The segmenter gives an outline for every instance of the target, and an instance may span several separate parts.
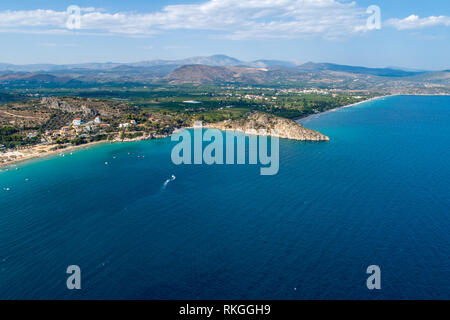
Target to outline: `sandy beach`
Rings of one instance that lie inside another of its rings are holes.
[[[64,149],[52,150],[56,145],[41,145],[28,148],[20,150],[8,151],[9,152],[0,153],[0,168],[4,168],[10,166],[20,163],[35,159],[48,157],[60,154],[63,155],[69,152],[81,149],[88,149],[93,146],[99,144],[106,143],[109,141],[99,141],[77,146],[70,146]]]
[[[49,157],[57,155],[64,155],[70,152],[79,150],[84,149],[88,149],[94,146],[107,143],[130,142],[152,139],[153,138],[149,136],[137,137],[139,138],[121,140],[117,139],[108,141],[109,140],[98,141],[76,146],[71,146],[61,149],[55,150],[51,150],[56,146],[55,144],[49,145],[39,145],[24,149],[20,150],[13,150],[1,153],[0,154],[0,168],[4,168],[24,162],[36,159]]]

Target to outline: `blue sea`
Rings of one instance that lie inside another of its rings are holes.
[[[0,299],[450,299],[450,97],[424,96],[395,96],[331,112],[306,120],[303,125],[329,135],[331,142],[301,142],[280,139],[280,169],[276,176],[260,176],[260,165],[173,165],[170,152],[175,144],[168,139],[128,143],[105,144],[88,149],[24,163],[0,172]],[[366,268],[377,264],[381,270],[381,290],[368,290]],[[68,265],[78,265],[81,269],[81,290],[67,290]]]

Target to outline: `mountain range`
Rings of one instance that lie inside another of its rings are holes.
[[[298,68],[302,70],[311,71],[323,70],[346,71],[362,73],[375,73],[376,75],[399,76],[409,75],[426,71],[411,70],[400,68],[391,67],[383,68],[372,68],[345,66],[328,63],[314,63],[310,62],[300,65],[290,61],[272,60],[259,60],[247,62],[239,60],[235,58],[224,55],[214,55],[210,56],[202,56],[176,60],[153,60],[129,63],[116,63],[112,62],[100,63],[68,64],[61,65],[51,64],[39,64],[19,65],[0,63],[0,72],[10,71],[13,72],[49,72],[75,70],[83,69],[88,70],[112,70],[123,67],[133,67],[142,68],[153,67],[170,66],[174,67],[186,65],[226,66],[242,67],[267,68],[279,67],[288,68]]]
[[[173,84],[188,83],[230,83],[253,84],[271,84],[320,87],[340,89],[382,91],[401,91],[406,88],[412,90],[432,89],[432,91],[448,91],[450,87],[450,71],[429,71],[405,69],[392,67],[380,68],[373,68],[325,63],[318,63],[310,62],[303,64],[277,60],[259,60],[248,62],[243,61],[224,55],[214,55],[206,57],[195,57],[179,60],[156,60],[128,63],[92,63],[63,65],[45,64],[23,65],[0,64],[0,84],[9,85],[17,83],[72,83],[76,82],[85,83],[135,83],[168,82]]]

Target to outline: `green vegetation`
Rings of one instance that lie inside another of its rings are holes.
[[[121,133],[121,137],[122,141],[124,139],[134,139],[140,137],[142,137],[144,133],[142,132],[135,132],[129,133],[123,132]]]
[[[88,143],[88,141],[84,138],[77,137],[73,139],[69,142],[73,145],[76,146]]]
[[[41,87],[15,88],[4,94],[5,99],[18,99],[26,94],[29,98],[23,101],[0,104],[0,111],[4,116],[0,121],[0,143],[7,148],[36,144],[44,137],[48,143],[54,143],[63,146],[67,144],[77,145],[104,140],[137,138],[146,135],[169,135],[177,128],[191,126],[194,121],[202,121],[208,123],[240,119],[250,112],[259,111],[290,119],[299,118],[345,105],[363,101],[373,96],[364,92],[311,89],[301,89],[278,85],[271,87],[266,86],[206,85],[171,85],[167,84],[140,85],[126,84],[117,85],[109,84],[90,86],[77,86]],[[93,130],[83,127],[76,132],[71,128],[63,134],[58,134],[62,126],[70,126],[74,118],[81,118],[85,121],[92,121],[96,114],[108,114],[101,117],[107,127],[97,127]],[[36,132],[40,134],[30,139],[25,135],[29,132]],[[51,102],[45,101],[44,97],[54,97]],[[6,125],[15,122],[14,126]]]
[[[14,148],[14,147],[30,145],[35,144],[39,141],[37,137],[32,138],[28,139],[23,132],[19,128],[10,126],[2,126],[0,129],[0,145],[4,145],[7,148]]]

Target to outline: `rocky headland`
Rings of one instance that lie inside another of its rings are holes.
[[[302,141],[330,141],[329,137],[319,132],[305,128],[301,125],[292,120],[287,119],[260,112],[252,112],[242,119],[232,120],[228,120],[216,123],[204,125],[207,128],[215,128],[221,130],[230,130],[242,132],[246,134],[255,134],[271,136],[288,139]]]

